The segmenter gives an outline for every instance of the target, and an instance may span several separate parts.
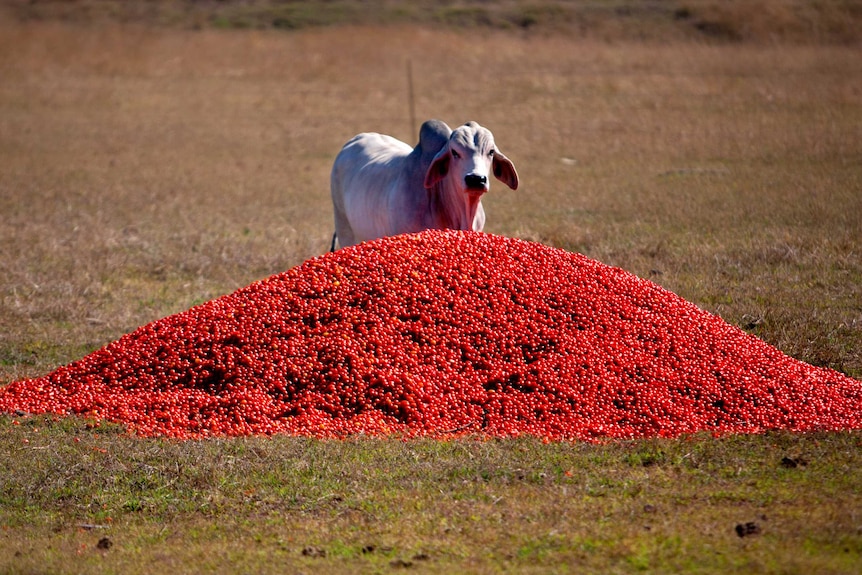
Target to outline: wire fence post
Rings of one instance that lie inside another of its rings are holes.
[[[407,63],[408,105],[409,107],[409,118],[410,124],[409,129],[409,133],[414,134],[416,129],[415,108],[414,88],[412,66],[412,60],[408,58]]]

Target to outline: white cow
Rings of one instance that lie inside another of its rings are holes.
[[[429,120],[422,125],[418,145],[414,148],[390,136],[374,133],[359,134],[346,143],[335,160],[331,175],[331,191],[334,208],[335,230],[332,246],[334,251],[336,237],[342,247],[381,237],[414,232],[432,228],[482,231],[486,218],[480,199],[489,189],[489,177],[491,173],[513,190],[518,188],[518,175],[512,162],[497,149],[491,132],[473,121],[452,131],[443,121]]]

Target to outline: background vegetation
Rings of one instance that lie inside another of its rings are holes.
[[[268,29],[291,30],[348,24],[377,25],[410,24],[431,25],[471,30],[501,30],[509,32],[560,33],[573,37],[613,40],[694,40],[824,43],[857,43],[862,37],[862,5],[856,0],[765,0],[758,1],[736,0],[421,0],[409,2],[394,0],[153,0],[137,2],[118,0],[41,0],[29,2],[2,0],[12,17],[20,21],[58,20],[91,24],[108,22],[145,23],[181,29]]]
[[[144,324],[279,272],[327,250],[332,230],[327,177],[335,152],[354,133],[372,129],[415,141],[406,70],[412,69],[417,121],[436,116],[453,125],[472,118],[493,129],[500,147],[517,164],[524,186],[515,193],[496,185],[485,201],[489,231],[571,249],[651,279],[802,360],[862,378],[862,103],[859,2],[695,2],[123,2],[0,2],[0,384],[49,372]],[[860,434],[789,435],[627,442],[604,445],[542,444],[539,440],[438,442],[361,439],[332,443],[284,437],[177,443],[128,437],[115,427],[82,420],[0,415],[0,572],[192,572],[495,571],[857,573],[862,565]]]

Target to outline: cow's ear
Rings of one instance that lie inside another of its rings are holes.
[[[513,190],[517,190],[519,183],[519,179],[513,163],[503,154],[499,150],[495,150],[492,163],[492,167],[494,175],[497,179],[504,183]]]
[[[426,173],[424,184],[425,188],[432,188],[448,175],[450,160],[449,148],[448,145],[442,148],[433,159]]]

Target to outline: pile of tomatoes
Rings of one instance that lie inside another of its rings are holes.
[[[696,432],[751,433],[770,429],[837,430],[862,428],[862,383],[836,372],[802,363],[653,283],[591,259],[536,243],[481,233],[432,230],[382,239],[330,253],[220,298],[144,326],[97,351],[43,377],[15,382],[0,390],[0,412],[78,414],[125,424],[133,434],[184,438],[280,433],[320,437],[342,437],[354,434],[446,437],[463,434],[506,437],[528,434],[552,440],[585,440],[683,435]]]

